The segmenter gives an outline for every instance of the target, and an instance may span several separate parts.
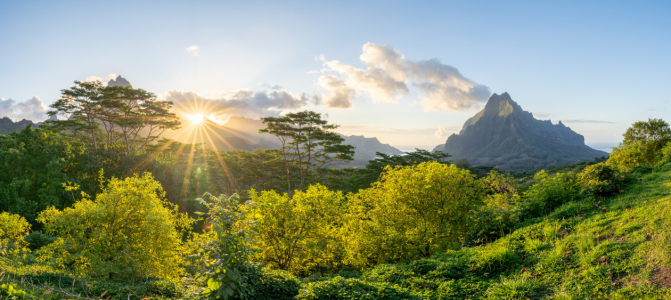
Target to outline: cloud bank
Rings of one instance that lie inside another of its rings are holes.
[[[337,89],[343,92],[344,86],[353,91],[360,90],[369,94],[374,101],[395,102],[403,96],[409,94],[408,85],[412,85],[420,90],[423,94],[421,103],[425,110],[466,110],[479,103],[487,101],[491,93],[488,87],[473,81],[465,77],[454,67],[444,64],[437,58],[426,60],[414,61],[406,59],[402,53],[390,46],[368,43],[363,46],[363,53],[359,58],[366,66],[365,70],[348,65],[336,60],[327,61],[324,57],[320,56],[328,70],[339,74],[344,80],[340,80],[343,84]],[[326,83],[335,83],[334,75],[325,75],[319,78],[318,83],[327,90],[326,98],[331,99],[336,96],[335,88]],[[351,107],[351,98],[354,92],[345,94],[341,93],[334,103],[340,104],[349,103]]]
[[[23,119],[30,120],[34,122],[40,122],[46,120],[48,116],[47,115],[48,107],[36,96],[23,101],[18,101],[11,99],[0,98],[0,117],[8,117],[15,122],[19,121]]]
[[[257,119],[261,117],[274,116],[278,116],[282,110],[293,109],[299,109],[307,105],[309,98],[303,94],[293,94],[285,90],[274,91],[270,92],[262,91],[254,91],[246,89],[231,92],[218,98],[206,98],[194,92],[177,90],[171,90],[165,93],[165,100],[174,101],[174,108],[178,111],[191,114],[196,113],[206,113],[210,118],[219,123],[225,123],[232,116],[243,116]]]

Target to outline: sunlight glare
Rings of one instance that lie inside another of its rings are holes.
[[[191,115],[187,114],[187,118],[194,124],[199,124],[203,122],[204,120],[204,115],[202,114],[195,114]]]

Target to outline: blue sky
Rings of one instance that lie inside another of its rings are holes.
[[[485,87],[492,93],[508,92],[523,108],[543,119],[560,120],[585,137],[587,144],[599,149],[607,149],[620,141],[622,132],[633,122],[651,117],[666,118],[671,95],[665,88],[671,81],[671,2],[651,1],[630,3],[570,1],[552,3],[543,1],[465,1],[461,2],[325,1],[262,2],[222,1],[106,1],[0,1],[0,99],[0,114],[26,115],[25,109],[17,112],[16,105],[29,102],[35,96],[46,105],[53,103],[63,89],[92,76],[104,79],[110,74],[120,74],[132,84],[165,97],[181,93],[191,93],[213,101],[231,101],[231,91],[247,90],[273,100],[273,92],[285,91],[304,104],[281,110],[311,109],[328,114],[329,122],[341,124],[344,133],[376,136],[382,141],[402,149],[429,148],[442,143],[484,104],[481,97],[469,102],[446,100],[445,105],[428,107],[425,100],[429,95],[411,80],[427,80],[425,76],[406,80],[407,90],[382,100],[351,77],[352,73],[324,65],[337,60],[341,65],[365,71],[367,66],[360,57],[366,44],[402,54],[405,62],[415,66],[434,58],[441,60],[438,65],[455,67],[466,82]],[[328,107],[308,99],[329,97],[321,78],[327,75],[350,88],[349,108]],[[243,111],[226,111],[254,117],[265,112],[277,114],[280,110],[256,110],[252,107]],[[449,103],[467,103],[460,108],[449,108]],[[195,52],[186,50],[197,45]]]

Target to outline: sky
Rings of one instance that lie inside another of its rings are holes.
[[[667,119],[670,94],[665,88],[671,81],[671,1],[553,1],[397,1],[90,1],[0,1],[0,116],[41,121],[52,102],[76,80],[107,80],[120,74],[136,87],[150,91],[180,107],[193,100],[204,101],[216,110],[206,112],[222,122],[233,115],[255,118],[308,109],[323,113],[330,123],[339,124],[341,133],[371,136],[402,150],[431,149],[459,131],[465,121],[482,108],[491,94],[508,92],[519,105],[540,119],[560,120],[584,137],[588,146],[607,151],[621,141],[622,133],[634,122],[651,118]]]

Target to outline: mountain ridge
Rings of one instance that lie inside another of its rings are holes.
[[[512,99],[507,92],[500,95],[493,94],[483,109],[465,122],[459,134],[454,134],[447,138],[443,151],[452,155],[451,160],[466,159],[472,164],[478,166],[496,166],[502,169],[517,170],[536,169],[556,165],[572,163],[582,160],[589,160],[602,156],[608,156],[606,152],[593,149],[585,145],[583,136],[575,132],[561,122],[555,125],[549,120],[536,120],[531,113],[526,111]]]

